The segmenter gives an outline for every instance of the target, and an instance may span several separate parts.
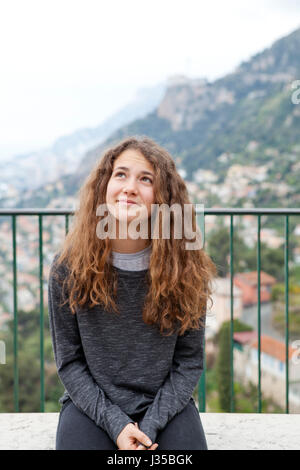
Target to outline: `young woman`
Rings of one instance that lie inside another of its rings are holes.
[[[199,414],[192,396],[203,369],[204,334],[207,302],[211,297],[211,282],[216,273],[215,265],[202,248],[187,250],[187,240],[184,230],[180,238],[174,236],[175,218],[171,211],[169,236],[162,236],[161,215],[155,217],[153,207],[176,204],[183,209],[186,204],[191,205],[185,184],[179,174],[169,153],[148,137],[129,137],[105,152],[88,177],[80,191],[79,209],[75,213],[74,222],[59,253],[54,257],[49,276],[49,317],[55,359],[59,376],[65,388],[65,394],[59,399],[62,404],[56,438],[56,449],[143,450],[208,449]],[[143,230],[139,238],[133,225],[138,219]],[[197,227],[194,207],[192,213],[193,228]],[[113,229],[106,230],[112,221],[116,224]],[[128,229],[124,237],[124,224]],[[107,206],[106,214],[101,210]]]

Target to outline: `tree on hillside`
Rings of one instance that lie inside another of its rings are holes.
[[[218,348],[219,348],[216,366],[216,375],[220,407],[225,412],[230,412],[231,384],[231,365],[230,342],[230,320],[222,324],[217,336]],[[238,320],[233,320],[233,332],[242,331],[252,331],[252,328],[248,325],[244,324]]]

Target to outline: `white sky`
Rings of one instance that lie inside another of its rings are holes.
[[[82,127],[96,126],[130,100],[138,88],[157,84],[173,74],[185,74],[191,77],[205,77],[212,80],[232,71],[242,61],[271,45],[274,41],[300,27],[300,0],[152,0],[55,0],[0,0],[0,159],[7,159],[11,154],[26,152],[50,145],[56,138]]]

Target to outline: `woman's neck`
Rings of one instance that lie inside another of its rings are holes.
[[[111,242],[112,251],[122,253],[134,253],[142,250],[149,246],[151,244],[151,240],[149,239],[136,239],[138,240],[130,239],[112,239]]]

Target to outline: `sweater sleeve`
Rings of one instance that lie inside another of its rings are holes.
[[[72,314],[69,306],[69,302],[62,306],[59,304],[66,300],[62,293],[63,293],[61,281],[68,274],[65,267],[54,268],[54,261],[50,270],[48,288],[48,298],[49,320],[51,336],[55,360],[59,377],[70,397],[76,406],[99,426],[106,431],[115,444],[119,434],[128,423],[134,423],[120,408],[118,405],[112,403],[101,388],[97,385],[90,372],[84,354],[77,322],[77,314]],[[54,274],[59,273],[59,280]]]
[[[203,371],[204,339],[205,325],[199,329],[191,329],[186,331],[183,336],[178,336],[175,348],[172,367],[162,386],[159,389],[152,403],[139,424],[139,428],[148,435],[152,442],[155,442],[158,431],[162,430],[175,415],[181,412],[188,403],[198,382]]]

